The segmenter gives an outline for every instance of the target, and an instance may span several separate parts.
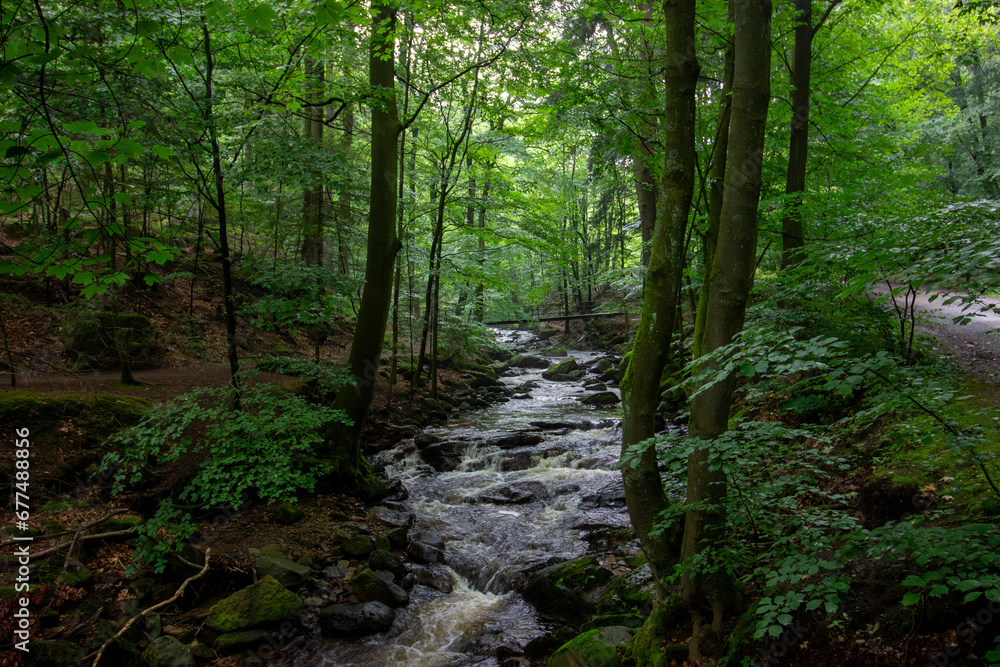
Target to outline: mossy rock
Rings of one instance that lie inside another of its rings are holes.
[[[102,532],[129,530],[137,527],[143,524],[145,520],[141,516],[128,514],[107,520],[97,528]]]
[[[142,654],[138,648],[134,643],[123,638],[119,638],[113,642],[106,648],[100,664],[114,665],[116,667],[145,667],[147,663],[143,659]]]
[[[36,450],[48,447],[57,447],[63,450],[71,448],[74,452],[98,447],[113,433],[123,428],[136,424],[149,409],[152,403],[145,399],[128,396],[70,394],[52,394],[17,390],[0,392],[0,423],[31,424],[31,445]],[[81,461],[73,463],[73,472],[81,476],[88,463]],[[75,435],[68,435],[58,429],[71,422]]]
[[[365,558],[375,549],[371,539],[365,535],[354,535],[341,544],[341,551],[349,557],[358,559]]]
[[[603,391],[583,397],[579,399],[582,404],[592,406],[609,406],[618,404],[622,400],[619,396],[613,392],[609,391]]]
[[[70,321],[64,324],[66,350],[82,365],[93,368],[106,368],[119,362],[119,345],[125,349],[132,364],[139,365],[151,357],[155,349],[155,333],[148,317],[138,314],[101,311],[95,314]]]
[[[259,582],[241,590],[213,606],[209,612],[206,622],[209,627],[221,633],[234,632],[269,623],[276,623],[293,619],[303,610],[304,606],[301,600],[277,581],[274,577],[265,576]]]
[[[636,629],[641,627],[645,620],[645,616],[635,613],[616,613],[612,614],[604,614],[596,616],[582,625],[580,630],[585,631],[612,626],[620,626],[632,629]]]
[[[268,631],[260,629],[253,629],[242,631],[222,634],[216,640],[214,646],[215,651],[221,656],[236,653],[259,646],[268,639],[270,634]]]
[[[273,577],[282,585],[288,587],[294,587],[303,583],[308,579],[311,572],[309,567],[295,562],[289,559],[266,556],[262,556],[254,562],[254,568],[258,574],[264,577]]]
[[[543,351],[545,356],[554,357],[563,357],[568,356],[568,351],[565,346],[558,345],[551,347],[547,348]]]
[[[68,587],[81,587],[86,585],[93,580],[93,574],[88,568],[78,561],[72,559],[67,565],[66,569],[60,576]]]
[[[525,598],[545,614],[577,624],[583,621],[596,610],[603,586],[614,576],[610,571],[602,567],[592,558],[584,557],[547,566],[531,575],[522,593]]]
[[[381,602],[391,607],[396,607],[408,604],[409,600],[409,593],[393,582],[389,576],[383,578],[370,569],[366,568],[351,579],[351,586],[358,598],[364,601],[372,601]]]
[[[542,378],[550,379],[554,376],[559,375],[565,375],[571,372],[579,369],[579,363],[574,359],[568,359],[561,362],[554,364],[542,373]]]
[[[621,667],[622,663],[618,655],[618,646],[626,644],[631,640],[631,635],[626,627],[618,626],[609,626],[588,631],[574,638],[558,649],[551,657],[548,662],[548,667]]]
[[[152,642],[142,656],[150,667],[195,667],[196,662],[189,649],[173,636],[162,636]]]

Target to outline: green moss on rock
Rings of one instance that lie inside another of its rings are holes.
[[[241,590],[213,606],[209,612],[206,623],[209,627],[221,633],[235,632],[267,623],[274,623],[293,619],[301,612],[304,606],[301,600],[271,576],[265,576],[259,582]]]
[[[626,628],[619,626],[610,626],[585,632],[571,640],[557,650],[548,661],[548,667],[621,667],[622,663],[618,653],[618,646],[628,643],[631,639],[631,635]]]

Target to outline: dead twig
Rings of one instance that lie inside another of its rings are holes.
[[[202,577],[209,568],[211,548],[208,548],[205,553],[205,563],[201,570],[184,581],[171,598],[150,607],[128,621],[114,636],[104,643],[96,653],[91,667],[96,667],[107,647],[125,633],[131,626],[151,612],[164,607],[176,601],[183,593],[188,585],[192,582]]]
[[[121,537],[129,535],[133,533],[135,529],[127,529],[129,530],[114,531],[81,537],[78,541],[80,542],[117,537]],[[65,547],[70,546],[73,542],[64,542],[55,546],[29,555],[30,559],[34,560],[56,552]]]
[[[101,518],[88,523],[76,529],[68,529],[48,535],[39,536],[40,540],[53,538],[68,534],[75,531],[78,534],[83,531],[92,527],[100,524],[114,516],[128,512],[128,508],[114,509]],[[17,540],[6,540],[0,543],[0,548],[17,543]]]

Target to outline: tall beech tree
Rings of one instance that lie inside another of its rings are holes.
[[[814,38],[840,0],[829,0],[825,12],[814,26],[812,0],[795,0],[796,16],[793,53],[790,73],[792,118],[791,122],[788,165],[786,175],[786,193],[789,197],[782,219],[782,242],[781,265],[785,268],[801,259],[804,236],[801,207],[805,186],[808,152],[810,89]]]
[[[731,343],[742,327],[757,261],[758,210],[763,174],[763,152],[770,91],[771,4],[769,0],[735,0],[734,63],[732,105],[726,172],[717,245],[709,278],[708,310],[702,351],[706,354]],[[691,404],[690,433],[703,443],[688,457],[686,510],[682,554],[686,562],[700,554],[709,542],[718,537],[724,524],[723,508],[726,495],[726,478],[718,462],[710,463],[710,441],[728,430],[735,379],[732,375],[698,390]],[[722,622],[733,595],[729,594],[734,585],[722,571],[709,575],[701,571],[684,576],[682,597],[694,623],[688,657],[695,661],[704,654],[717,655],[722,647]],[[703,365],[718,369],[719,360],[707,357]]]
[[[352,424],[334,424],[326,435],[332,446],[332,461],[338,474],[345,479],[358,485],[362,491],[371,489],[372,480],[369,466],[361,451],[361,433],[370,408],[382,353],[392,291],[395,258],[401,246],[396,230],[397,190],[397,158],[399,123],[395,90],[394,56],[397,9],[388,0],[377,0],[372,5],[372,31],[370,41],[369,70],[372,122],[370,197],[365,282],[347,366],[357,384],[342,389],[337,396],[334,406],[345,411]]]
[[[661,375],[669,353],[677,308],[678,288],[684,263],[684,242],[695,184],[695,98],[699,67],[695,52],[695,0],[664,2],[666,32],[665,53],[680,55],[675,62],[668,61],[664,69],[665,82],[663,152],[664,162],[659,182],[655,224],[643,297],[643,307],[634,342],[631,362],[621,385],[624,412],[622,424],[622,452],[653,436]],[[677,533],[673,531],[654,532],[653,528],[669,505],[661,480],[655,450],[647,446],[637,460],[623,459],[622,471],[629,514],[657,582],[657,600],[653,611],[635,642],[638,665],[655,664],[659,639],[664,633],[671,586],[668,582],[678,555]]]

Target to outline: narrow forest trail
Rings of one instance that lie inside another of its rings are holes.
[[[977,379],[992,385],[1000,385],[1000,299],[984,297],[980,299],[980,304],[964,307],[960,303],[946,304],[947,295],[942,289],[917,293],[915,306],[920,315],[918,322],[918,330],[935,337],[954,358],[959,367]],[[954,320],[963,316],[971,316],[972,320],[967,324],[956,324]]]

